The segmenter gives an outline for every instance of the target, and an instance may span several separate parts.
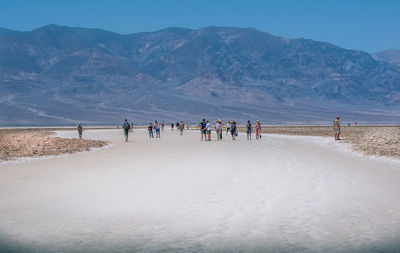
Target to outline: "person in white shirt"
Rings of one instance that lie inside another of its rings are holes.
[[[206,128],[207,129],[208,141],[211,141],[211,125],[209,121],[207,121]]]
[[[215,128],[217,136],[217,140],[220,140],[220,135],[221,125],[219,121],[217,119],[215,122]]]
[[[229,120],[226,124],[226,128],[227,126],[226,131],[226,136],[230,131],[231,127],[231,123]]]

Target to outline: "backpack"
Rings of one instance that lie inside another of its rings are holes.
[[[129,130],[130,128],[130,124],[127,122],[126,121],[123,125],[123,127],[125,130]]]

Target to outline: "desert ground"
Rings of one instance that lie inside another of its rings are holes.
[[[400,159],[400,126],[396,125],[377,126],[364,126],[342,126],[341,129],[340,142],[349,144],[352,150],[368,156],[378,156],[389,157],[397,159]],[[262,133],[267,134],[279,134],[301,136],[316,136],[329,137],[333,138],[333,130],[332,126],[262,126]],[[245,127],[239,127],[240,132],[245,132]]]
[[[107,141],[98,140],[67,138],[61,138],[54,135],[56,130],[75,130],[72,128],[46,128],[40,129],[36,128],[28,129],[0,129],[0,162],[10,160],[27,157],[37,157],[50,156],[80,152],[102,147],[108,144]],[[342,126],[342,131],[340,143],[347,143],[352,150],[368,156],[379,156],[392,158],[400,160],[400,126],[396,125],[390,126],[351,126],[353,127]],[[262,126],[262,134],[273,134],[303,136],[310,136],[333,137],[333,130],[331,126]],[[88,128],[88,130],[114,129],[114,127],[92,128]],[[237,131],[245,133],[245,126],[239,126]],[[147,129],[143,126],[138,126],[134,129]],[[190,127],[191,130],[199,130],[194,127]],[[75,137],[77,134],[69,136]],[[255,138],[254,132],[252,137]]]
[[[387,126],[341,126],[341,139],[339,142],[347,143],[355,151],[368,156],[378,156],[389,157],[397,159],[400,159],[400,126],[397,125]],[[261,132],[268,134],[279,134],[303,136],[320,136],[333,138],[333,131],[332,126],[264,126]]]
[[[244,133],[239,133],[239,139],[234,142],[226,135],[222,141],[202,142],[198,131],[185,131],[182,137],[175,131],[166,130],[160,139],[149,139],[145,130],[135,130],[126,144],[121,130],[90,130],[83,133],[85,139],[110,143],[106,147],[91,151],[43,159],[0,162],[0,252],[397,252],[400,248],[400,204],[398,200],[400,189],[400,164],[398,160],[379,157],[370,157],[351,151],[346,144],[318,136],[297,136],[265,134],[260,141],[247,141]],[[57,138],[76,138],[76,131],[57,131]]]

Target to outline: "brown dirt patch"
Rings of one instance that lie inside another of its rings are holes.
[[[64,154],[70,154],[83,151],[87,151],[93,148],[98,148],[107,145],[107,142],[103,141],[79,139],[72,139],[53,137],[54,133],[48,130],[28,129],[0,129],[0,161],[12,160],[17,158],[26,157],[31,157],[50,156]]]

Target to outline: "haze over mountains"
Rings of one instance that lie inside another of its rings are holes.
[[[123,35],[98,29],[73,28],[50,25],[28,32],[22,32],[0,29],[0,124],[69,124],[79,121],[94,124],[113,124],[126,117],[140,124],[155,119],[170,121],[182,120],[195,121],[204,117],[245,120],[258,118],[269,124],[293,123],[312,124],[330,122],[334,114],[343,114],[345,120],[395,123],[400,121],[400,117],[397,112],[400,107],[400,67],[393,53],[371,55],[365,52],[344,49],[328,43],[304,39],[291,39],[278,37],[252,28],[208,27],[196,30],[173,27],[158,31]]]
[[[372,54],[373,58],[379,61],[382,61],[390,63],[400,67],[400,50],[392,49],[390,50],[385,50]]]

